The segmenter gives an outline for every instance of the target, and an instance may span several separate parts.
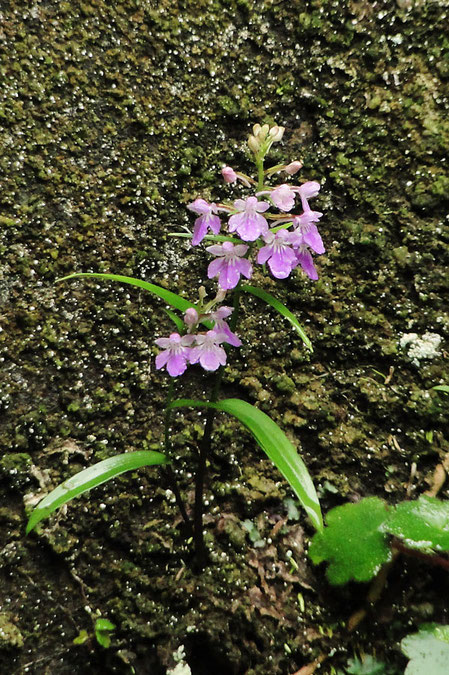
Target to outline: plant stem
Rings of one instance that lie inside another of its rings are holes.
[[[203,527],[203,517],[204,487],[206,472],[206,461],[211,447],[213,423],[215,418],[216,410],[209,408],[206,414],[206,419],[203,436],[201,440],[199,451],[198,467],[195,482],[194,532],[195,565],[196,571],[200,571],[205,567],[207,556],[204,542]],[[239,283],[234,290],[233,299],[233,313],[229,325],[231,330],[234,331],[238,320],[240,294]],[[224,372],[224,368],[222,365],[216,374],[209,401],[216,402],[219,395]]]
[[[182,517],[188,529],[190,537],[193,535],[193,528],[189,517],[188,517],[184,502],[180,493],[175,474],[170,464],[162,466],[161,467],[162,472],[170,486],[173,492]],[[167,455],[169,456],[171,447],[170,436],[170,431],[169,433],[172,410],[169,406],[173,398],[174,386],[175,383],[173,379],[170,382],[166,403],[164,422],[164,448]]]
[[[195,567],[197,571],[202,570],[206,563],[206,552],[203,533],[203,516],[204,486],[206,471],[206,461],[211,447],[212,429],[216,411],[211,408],[207,410],[204,431],[199,450],[199,455],[197,472],[195,482],[194,530]],[[215,402],[218,398],[222,380],[224,368],[221,366],[216,375],[209,402]]]
[[[258,175],[258,179],[257,190],[259,191],[263,189],[265,175],[264,177],[264,165],[263,158],[259,158],[257,159],[256,160],[256,164]]]

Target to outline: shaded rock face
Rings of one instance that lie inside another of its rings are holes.
[[[181,644],[192,673],[293,673],[320,653],[337,649],[334,666],[345,664],[345,650],[377,651],[389,664],[398,656],[388,648],[404,636],[407,625],[444,620],[445,581],[414,567],[392,581],[399,622],[393,625],[387,602],[366,634],[347,641],[336,628],[359,603],[359,593],[332,592],[305,556],[309,527],[286,507],[289,488],[232,421],[219,417],[211,460],[206,527],[212,565],[198,578],[188,570],[189,552],[170,493],[155,469],[119,479],[74,503],[25,540],[26,507],[69,475],[116,452],[161,448],[166,378],[153,370],[154,339],[171,329],[158,301],[134,289],[93,282],[54,282],[74,270],[122,273],[159,283],[195,301],[197,286],[204,280],[208,254],[168,235],[193,224],[184,206],[198,196],[228,199],[246,195],[220,182],[222,165],[252,171],[243,143],[254,121],[286,126],[284,141],[271,153],[273,162],[303,160],[302,178],[321,181],[321,192],[314,205],[325,213],[322,230],[327,252],[317,263],[321,279],[314,284],[299,272],[281,283],[259,275],[255,280],[295,311],[315,346],[309,356],[289,327],[252,300],[246,301],[239,333],[246,342],[225,371],[224,393],[253,401],[280,423],[299,448],[320,490],[324,509],[369,494],[395,501],[423,491],[447,445],[448,401],[430,387],[448,382],[448,174],[445,154],[449,142],[447,9],[438,2],[255,2],[245,1],[107,3],[96,2],[5,2],[0,9],[0,117],[2,124],[0,215],[0,443],[4,456],[0,465],[1,508],[0,595],[4,625],[0,661],[4,672],[68,673],[111,672],[165,673]],[[173,428],[176,465],[188,501],[201,423],[196,413],[179,414]],[[416,363],[400,345],[403,335],[439,335],[438,354]],[[118,626],[106,651],[95,642],[92,619],[98,612]],[[212,383],[196,370],[186,381],[184,395],[202,396]],[[248,520],[260,535],[251,540],[241,522]],[[83,629],[92,636],[80,646],[72,643]]]

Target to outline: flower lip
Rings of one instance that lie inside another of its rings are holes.
[[[241,199],[235,200],[234,207],[236,212],[228,220],[229,232],[237,231],[238,235],[245,241],[254,241],[261,235],[265,234],[268,230],[268,221],[260,214],[267,210],[270,206],[268,202],[260,201],[254,195],[245,200]]]
[[[219,276],[219,285],[224,290],[229,290],[235,287],[239,281],[241,274],[249,279],[252,273],[252,267],[250,262],[244,257],[249,247],[244,244],[235,245],[231,242],[225,242],[221,245],[215,245],[205,248],[208,252],[218,257],[209,264],[207,272],[209,278]]]

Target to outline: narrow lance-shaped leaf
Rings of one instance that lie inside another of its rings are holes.
[[[137,469],[143,466],[159,465],[169,463],[165,455],[155,451],[135,451],[114,456],[98,463],[76,474],[64,482],[47,495],[37,506],[31,514],[26,529],[27,534],[42,520],[48,516],[61,506],[77,496],[127,471]]]
[[[198,310],[197,306],[178,295],[159,286],[136,278],[113,274],[99,273],[76,273],[56,280],[59,282],[79,278],[95,278],[116,281],[139,287],[152,293],[173,307],[183,312],[192,307]],[[210,329],[212,326],[208,320],[201,321]]]
[[[182,334],[185,328],[185,325],[182,319],[179,317],[172,311],[168,309],[165,309],[165,311],[169,317],[173,322],[177,328],[180,334]]]
[[[240,287],[241,291],[249,293],[259,298],[275,309],[280,314],[290,322],[300,336],[307,348],[311,351],[313,351],[312,345],[304,330],[292,312],[279,301],[270,294],[259,288],[245,284]]]
[[[231,236],[221,235],[205,235],[203,239],[205,240],[223,242],[227,241],[232,242],[238,244],[243,244],[244,242],[243,240]],[[168,233],[167,236],[171,237],[191,239],[193,234],[187,233],[175,232],[177,233]]]
[[[78,278],[94,278],[117,281],[123,283],[129,284],[149,291],[180,311],[184,311],[194,305],[178,295],[159,286],[136,278],[113,274],[97,273],[75,273],[59,279],[57,280],[58,282]]]
[[[259,445],[269,457],[291,486],[310,518],[315,528],[320,531],[323,529],[322,515],[317,495],[309,473],[303,461],[292,444],[277,424],[266,414],[245,401],[238,399],[225,399],[216,403],[211,403],[185,399],[174,401],[170,406],[175,407],[211,407],[235,416],[251,433]]]

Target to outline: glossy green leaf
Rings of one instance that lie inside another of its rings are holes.
[[[182,334],[183,333],[185,328],[185,324],[183,320],[179,317],[172,311],[168,309],[165,308],[164,312],[165,311],[169,317],[173,322],[178,330],[178,332]]]
[[[310,351],[314,351],[312,345],[304,330],[292,312],[279,301],[267,292],[259,288],[245,284],[240,287],[241,291],[249,293],[257,297],[265,302],[276,310],[280,314],[290,322],[301,338],[306,346]]]
[[[204,240],[222,242],[229,241],[238,244],[242,244],[245,242],[238,238],[233,237],[224,235],[205,235]],[[178,233],[170,233],[166,236],[172,237],[191,239],[193,234],[187,233],[176,232]]]
[[[81,630],[77,637],[73,639],[73,644],[76,645],[81,645],[85,643],[89,638],[90,637],[86,630],[82,629],[84,630]]]
[[[190,307],[196,307],[191,303],[180,296],[157,285],[134,278],[120,275],[97,273],[76,273],[56,280],[59,282],[71,279],[88,278],[93,278],[109,280],[121,282],[141,288],[150,292],[157,296],[173,307],[183,312]]]
[[[100,618],[95,621],[95,636],[98,643],[105,648],[109,648],[111,644],[111,639],[110,632],[114,631],[116,627],[114,624],[107,619]]]
[[[266,414],[245,401],[238,399],[227,399],[214,403],[210,403],[187,399],[174,401],[171,407],[211,407],[235,416],[251,433],[259,445],[269,457],[291,486],[310,518],[315,528],[320,531],[323,527],[322,516],[318,498],[309,473],[303,461],[292,444],[277,424]]]
[[[144,466],[160,465],[168,462],[166,456],[161,453],[153,451],[136,451],[117,455],[102,461],[76,474],[57,487],[44,498],[31,513],[26,529],[27,534],[40,522],[61,506],[77,496],[127,471],[137,469]]]
[[[378,573],[382,565],[390,560],[392,555],[386,534],[380,529],[388,516],[387,505],[380,499],[374,497],[364,499],[358,503],[339,506],[329,511],[326,518],[327,524],[324,531],[316,533],[313,538],[309,550],[309,555],[313,563],[318,564],[326,560],[329,564],[326,574],[331,584],[340,585],[352,580],[363,582],[369,581]]]
[[[445,393],[449,393],[449,386],[447,385],[438,385],[431,388],[436,391],[440,391]]]
[[[95,622],[95,630],[102,631],[111,631],[115,630],[116,626],[110,620],[102,618],[98,618]]]
[[[132,285],[148,291],[152,293],[173,307],[183,312],[192,307],[198,309],[196,305],[186,300],[180,296],[157,285],[134,278],[120,275],[96,273],[76,273],[56,280],[59,282],[79,278],[96,278],[116,281]],[[205,320],[201,321],[208,329],[212,329],[212,322]]]
[[[403,652],[410,660],[406,668],[404,675],[446,675],[449,671],[449,626],[431,623],[421,625],[419,632],[408,636],[401,641],[401,648]]]
[[[382,528],[386,532],[401,539],[407,547],[425,551],[449,551],[449,502],[440,500],[436,498],[422,495],[418,500],[401,502],[390,511],[389,515]]]

